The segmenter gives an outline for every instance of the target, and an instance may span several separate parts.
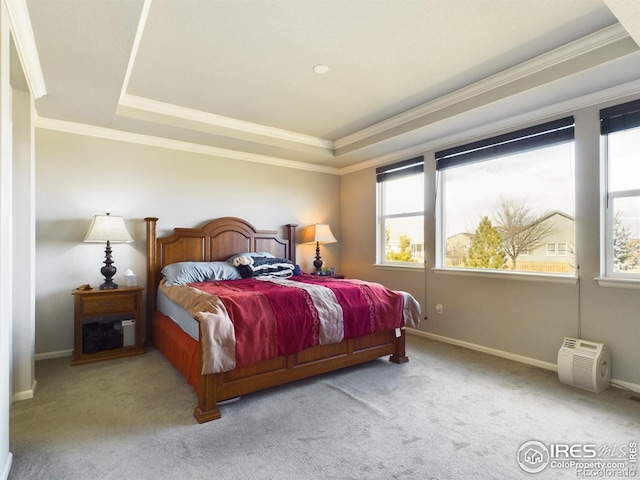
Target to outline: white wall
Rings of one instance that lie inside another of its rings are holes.
[[[0,478],[7,478],[11,466],[12,456],[9,450],[9,409],[11,394],[10,382],[11,360],[12,314],[12,222],[12,159],[11,146],[12,142],[11,125],[11,92],[9,76],[10,66],[9,62],[10,54],[9,46],[10,38],[7,12],[5,3],[1,1],[0,6]]]
[[[509,278],[493,278],[437,273],[433,271],[435,252],[435,192],[436,184],[434,151],[449,145],[440,145],[423,153],[426,160],[426,185],[425,244],[428,268],[426,272],[375,268],[376,190],[375,173],[373,168],[342,176],[342,229],[346,242],[342,249],[343,269],[347,275],[379,281],[393,288],[405,288],[420,299],[427,320],[423,320],[420,330],[450,341],[524,360],[549,367],[555,366],[558,350],[565,336],[577,336],[594,341],[607,343],[612,351],[613,378],[640,388],[640,290],[629,288],[608,288],[599,286],[595,279],[600,273],[600,210],[602,205],[600,192],[601,172],[599,137],[599,108],[628,101],[634,98],[624,98],[601,105],[597,105],[566,113],[576,115],[576,238],[580,283],[568,284],[513,280]],[[444,315],[435,315],[435,303],[444,304]]]
[[[158,216],[158,235],[169,234],[172,228],[200,226],[212,219],[224,216],[234,216],[246,219],[258,229],[274,229],[294,222],[302,226],[316,222],[329,223],[337,239],[341,240],[340,217],[340,178],[334,175],[213,157],[204,155],[36,128],[36,353],[39,359],[48,355],[68,354],[73,347],[73,318],[72,289],[85,282],[97,287],[104,280],[99,272],[104,258],[104,246],[82,242],[94,214],[109,213],[123,216],[135,243],[112,245],[113,257],[118,271],[114,280],[122,285],[124,271],[130,267],[137,274],[142,286],[145,281],[146,235],[144,217]],[[315,250],[313,246],[298,246],[298,261],[305,271],[311,271]],[[339,266],[340,243],[323,246],[321,257],[330,264]]]
[[[33,127],[32,122],[33,103],[30,93],[13,89],[13,248],[13,273],[12,372],[12,397],[13,401],[32,398],[35,387],[35,362],[34,357],[35,335],[35,198],[34,186],[35,170]]]

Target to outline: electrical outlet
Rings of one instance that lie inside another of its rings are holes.
[[[436,304],[436,314],[442,315],[443,313],[443,305],[441,304]]]

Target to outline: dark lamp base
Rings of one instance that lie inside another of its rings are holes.
[[[112,282],[106,282],[102,284],[101,284],[99,288],[101,290],[107,290],[118,289],[118,285],[116,283]]]
[[[111,242],[107,241],[105,251],[105,258],[104,265],[100,270],[106,281],[98,288],[101,290],[106,290],[117,289],[118,285],[112,281],[112,277],[116,274],[117,270],[115,266],[113,266],[113,261],[111,255],[111,248],[110,243]]]
[[[317,242],[316,247],[316,253],[315,260],[313,264],[315,268],[315,272],[318,276],[320,274],[323,263],[321,259],[320,253],[319,242]]]

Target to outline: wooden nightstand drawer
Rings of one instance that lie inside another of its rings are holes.
[[[104,295],[99,297],[86,297],[81,299],[82,307],[81,305],[82,315],[102,315],[106,313],[112,314],[133,312],[136,310],[135,297],[130,295],[126,296],[119,295],[107,296]]]

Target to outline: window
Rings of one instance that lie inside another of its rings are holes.
[[[547,243],[547,256],[567,256],[568,252],[568,247],[566,242],[560,242],[556,243]]]
[[[439,246],[437,265],[442,268],[484,269],[552,274],[574,274],[575,270],[572,256],[574,241],[574,124],[573,116],[555,121],[442,151],[436,153],[438,178]]]
[[[568,247],[567,243],[563,242],[559,242],[557,245],[557,255],[560,256],[567,256],[568,252]]]
[[[640,278],[640,161],[637,154],[640,149],[640,100],[601,110],[601,132],[604,145],[606,169],[605,222],[605,276],[615,277]]]
[[[403,265],[424,263],[424,161],[423,156],[381,167],[376,169],[376,179],[378,187],[378,263]]]

